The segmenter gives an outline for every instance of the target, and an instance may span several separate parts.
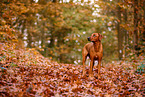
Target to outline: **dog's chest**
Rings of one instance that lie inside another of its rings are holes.
[[[94,57],[94,60],[97,60],[98,58],[98,56],[96,54]]]

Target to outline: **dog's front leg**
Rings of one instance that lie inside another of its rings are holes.
[[[91,60],[90,64],[90,68],[89,77],[92,78],[93,76],[93,72],[94,60]]]
[[[83,77],[85,74],[85,64],[88,52],[85,47],[84,47],[82,51],[82,55],[83,59],[82,61],[83,63]]]
[[[86,56],[83,56],[83,77],[85,74],[85,66]]]

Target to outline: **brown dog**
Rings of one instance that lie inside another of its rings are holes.
[[[83,75],[85,75],[85,62],[88,55],[91,61],[90,64],[90,68],[89,77],[92,78],[93,76],[93,71],[94,61],[97,60],[98,60],[98,78],[100,78],[100,74],[101,62],[103,54],[103,48],[101,43],[101,39],[104,37],[99,33],[94,33],[90,36],[92,37],[88,37],[88,41],[90,41],[93,43],[87,43],[84,47],[82,51],[83,61]]]

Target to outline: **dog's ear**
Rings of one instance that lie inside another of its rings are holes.
[[[99,40],[100,42],[103,37],[99,32]]]

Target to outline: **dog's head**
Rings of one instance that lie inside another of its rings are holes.
[[[94,33],[90,36],[92,37],[88,37],[88,41],[94,42],[101,41],[101,39],[104,37],[99,33]]]

